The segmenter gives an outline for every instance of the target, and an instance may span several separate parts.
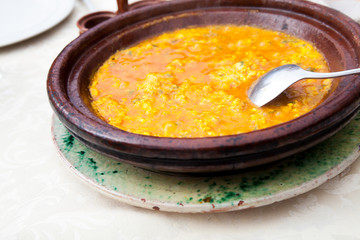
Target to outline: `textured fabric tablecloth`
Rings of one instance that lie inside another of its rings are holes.
[[[86,6],[78,0],[71,14],[62,22],[50,30],[26,41],[6,47],[0,48],[0,128],[2,133],[0,159],[0,240],[19,239],[121,239],[127,240],[144,239],[192,239],[197,240],[226,239],[306,239],[349,240],[360,239],[360,161],[356,162],[344,172],[330,181],[310,192],[288,200],[263,207],[236,212],[209,214],[178,214],[147,210],[123,204],[100,194],[80,181],[69,172],[60,161],[52,140],[50,129],[51,125],[52,110],[48,102],[46,87],[47,73],[53,60],[66,44],[78,36],[76,21],[83,15],[88,13]],[[323,0],[322,2],[338,9],[355,18],[360,19],[360,0]],[[100,10],[116,10],[115,0],[93,0],[94,5]],[[0,6],[6,1],[0,1]]]

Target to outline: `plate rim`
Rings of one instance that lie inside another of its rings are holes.
[[[17,34],[8,36],[5,34],[1,36],[0,41],[0,48],[14,44],[31,38],[44,32],[50,29],[58,24],[63,20],[71,13],[74,8],[75,4],[75,0],[49,0],[47,1],[57,5],[56,11],[50,12],[46,14],[47,18],[46,21],[42,21],[41,24],[37,24],[37,26],[31,30],[22,32],[17,30]]]

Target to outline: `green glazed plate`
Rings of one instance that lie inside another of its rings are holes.
[[[81,179],[101,192],[113,198],[125,203],[144,208],[172,212],[192,213],[199,212],[221,212],[238,210],[262,206],[290,198],[306,192],[315,188],[343,171],[359,157],[360,130],[360,114],[343,129],[331,138],[304,152],[293,156],[261,169],[251,170],[234,175],[217,177],[201,177],[173,176],[149,171],[119,162],[89,149],[73,137],[56,117],[53,118],[52,127],[53,138],[59,152],[67,167]]]

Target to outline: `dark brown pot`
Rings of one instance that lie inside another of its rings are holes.
[[[88,89],[89,78],[100,65],[117,50],[130,46],[146,38],[163,32],[195,25],[225,24],[252,25],[288,33],[312,42],[327,58],[331,71],[336,71],[357,68],[360,57],[360,28],[358,24],[346,16],[329,8],[305,1],[274,0],[174,0],[134,9],[127,11],[127,1],[118,1],[123,13],[115,16],[95,26],[81,35],[67,46],[63,50],[55,60],[49,72],[47,86],[49,99],[55,113],[70,132],[88,146],[104,154],[111,156],[120,161],[151,170],[182,173],[197,173],[231,171],[256,166],[275,161],[308,148],[331,136],[349,122],[356,114],[359,108],[360,78],[355,75],[337,79],[330,95],[322,104],[312,111],[294,120],[269,128],[248,133],[228,136],[187,139],[165,138],[146,136],[129,133],[111,126],[99,119],[89,108]]]

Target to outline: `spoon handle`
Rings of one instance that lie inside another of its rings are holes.
[[[342,71],[336,72],[326,73],[312,72],[306,71],[308,75],[307,74],[306,78],[332,78],[344,76],[355,74],[359,74],[360,72],[360,68],[356,68],[358,69],[354,69]]]

